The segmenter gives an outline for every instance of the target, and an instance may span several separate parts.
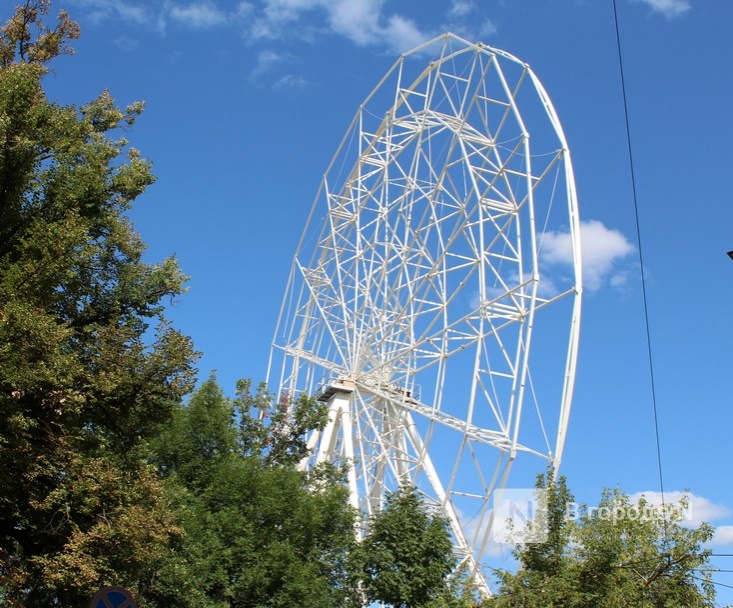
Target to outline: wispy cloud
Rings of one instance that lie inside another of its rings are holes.
[[[264,8],[257,17],[252,28],[252,38],[277,39],[286,33],[310,39],[313,31],[320,31],[343,37],[357,45],[387,48],[394,52],[404,52],[417,46],[445,30],[449,30],[472,39],[480,39],[496,31],[492,22],[483,15],[473,0],[453,0],[445,16],[446,21],[434,31],[423,27],[415,20],[399,13],[389,13],[384,8],[385,0],[265,0]]]
[[[637,2],[641,2],[647,5],[654,11],[663,15],[668,18],[680,16],[692,9],[689,0],[634,0]]]
[[[322,8],[326,10],[328,21],[333,31],[342,35],[360,45],[372,44],[380,30],[380,21],[382,17],[381,6],[382,2],[378,0],[338,0],[332,3],[326,0],[319,3]]]
[[[145,25],[155,22],[154,15],[150,8],[143,4],[127,2],[123,0],[75,0],[75,4],[89,9],[88,18],[94,22],[100,22],[109,19],[119,19],[123,21],[129,21],[136,24]]]
[[[449,16],[457,18],[463,18],[467,16],[475,10],[475,5],[473,1],[469,0],[453,0],[453,1],[449,10]]]
[[[682,510],[683,520],[679,523],[686,527],[699,527],[703,522],[710,523],[729,516],[731,512],[726,506],[718,504],[704,497],[687,492],[678,491],[664,492],[664,503],[671,505],[678,504],[684,499],[688,506]],[[721,525],[715,527],[714,538],[707,544],[714,547],[733,546],[733,525]],[[645,491],[631,495],[630,499],[634,502],[638,501],[640,497],[644,497],[646,501],[658,507],[662,504],[662,496],[660,491]]]
[[[450,31],[471,41],[481,41],[496,33],[497,29],[495,25],[476,4],[473,0],[453,0],[451,6],[446,15],[446,21],[442,28],[445,31]]]
[[[286,31],[291,34],[308,36],[311,28],[320,29],[345,38],[360,46],[381,46],[397,52],[408,50],[430,38],[431,34],[422,30],[415,21],[396,13],[388,14],[383,11],[384,0],[266,0],[264,8],[255,21],[252,33],[255,38],[263,38],[274,39],[283,36]],[[303,27],[303,21],[306,16],[310,17],[310,27]]]
[[[607,228],[601,221],[589,220],[580,223],[583,281],[585,288],[591,292],[597,291],[606,281],[615,287],[621,287],[628,278],[628,270],[619,270],[615,268],[616,263],[624,258],[635,249],[622,233],[617,230]],[[570,234],[566,232],[548,232],[543,235],[542,242],[541,256],[544,262],[550,265],[568,265],[573,263],[573,255]]]
[[[269,72],[279,65],[288,60],[287,56],[284,55],[271,50],[262,50],[257,55],[256,63],[251,75],[254,79]]]
[[[277,47],[283,42],[290,42],[294,39],[314,43],[326,36],[339,37],[359,46],[392,53],[400,53],[413,49],[443,31],[450,30],[471,40],[483,40],[496,29],[475,0],[452,0],[445,11],[443,24],[428,27],[407,15],[385,8],[387,0],[242,0],[226,3],[222,0],[165,0],[161,2],[138,0],[68,0],[87,10],[86,17],[93,22],[125,22],[164,34],[172,27],[202,30],[230,28],[236,31],[251,45]],[[265,51],[259,54],[257,63],[250,75],[255,80],[267,73],[271,83],[278,88],[303,87],[308,82],[296,73],[283,73],[283,55]],[[125,38],[126,48],[134,48],[135,39]]]
[[[98,23],[108,20],[126,21],[138,25],[146,26],[163,33],[170,22],[194,29],[205,29],[228,24],[239,24],[253,12],[254,8],[249,2],[241,1],[233,9],[225,10],[221,8],[211,0],[206,0],[199,2],[162,2],[158,3],[127,0],[72,0],[76,5],[89,9],[87,17],[92,22]]]
[[[302,88],[308,84],[306,79],[300,75],[288,72],[283,75],[283,71],[287,70],[294,64],[298,63],[297,57],[287,53],[281,53],[269,49],[258,52],[255,66],[251,72],[250,77],[254,82],[258,82],[266,77],[272,82],[272,86],[277,89],[292,88]]]
[[[715,531],[715,535],[710,545],[717,546],[733,546],[733,525],[724,525],[716,527]]]
[[[259,3],[242,0],[233,7],[220,0],[168,0],[156,3],[139,0],[69,0],[89,10],[86,17],[96,22],[114,19],[152,27],[162,33],[169,24],[194,29],[207,29],[232,25],[243,28],[245,37],[253,43],[264,40],[273,42],[288,39],[314,40],[317,35],[328,34],[344,38],[359,46],[369,46],[394,52],[406,52],[444,31],[449,30],[472,40],[483,39],[497,30],[474,0],[452,0],[444,15],[444,21],[440,26],[428,28],[407,15],[385,9],[385,0],[263,0]]]
[[[303,76],[295,74],[287,74],[274,81],[273,88],[278,89],[300,89],[305,87],[308,85],[308,81]]]
[[[422,31],[415,22],[399,15],[391,15],[387,21],[387,25],[383,29],[382,33],[390,42],[390,46],[396,51],[404,52],[410,50],[427,41],[431,36]]]
[[[730,515],[729,509],[706,498],[689,492],[679,491],[666,491],[664,495],[664,504],[671,505],[678,505],[685,500],[686,506],[683,510],[683,525],[697,527],[704,522],[710,522]],[[659,507],[663,504],[662,495],[660,491],[644,491],[629,495],[630,500],[635,503],[642,497],[650,504]]]
[[[203,3],[195,3],[182,6],[173,6],[170,10],[170,16],[172,20],[186,25],[195,29],[200,29],[213,27],[225,23],[227,19],[227,14],[208,2]]]
[[[129,37],[125,36],[119,36],[111,40],[113,44],[122,50],[126,52],[131,52],[139,48],[139,41]]]

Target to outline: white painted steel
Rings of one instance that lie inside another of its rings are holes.
[[[514,461],[526,459],[532,472],[559,465],[572,399],[580,322],[581,260],[577,204],[572,167],[565,136],[547,93],[530,68],[508,53],[447,34],[402,56],[361,106],[326,173],[295,256],[273,344],[268,373],[269,384],[290,397],[305,392],[329,401],[329,425],[309,439],[314,461],[346,461],[352,465],[348,481],[354,503],[366,517],[382,507],[385,493],[396,488],[402,478],[412,483],[449,519],[457,552],[487,589],[482,567],[493,538],[491,497],[505,486]],[[552,251],[542,249],[543,236],[552,233]],[[531,475],[514,486],[532,486]]]

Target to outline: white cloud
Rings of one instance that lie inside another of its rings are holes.
[[[670,505],[678,505],[684,498],[687,502],[687,508],[683,510],[684,519],[681,523],[686,526],[698,526],[704,522],[708,522],[728,516],[731,512],[725,506],[714,503],[708,499],[688,492],[678,491],[664,492],[664,503]],[[661,492],[655,491],[645,491],[630,495],[631,502],[636,502],[643,496],[646,501],[656,506],[662,506],[662,496]]]
[[[488,18],[484,17],[481,21],[478,27],[476,34],[476,40],[481,40],[489,36],[498,32],[497,26]]]
[[[264,14],[267,20],[275,23],[279,22],[284,23],[297,20],[302,13],[311,10],[321,7],[324,3],[324,0],[265,0]]]
[[[615,263],[629,254],[635,249],[622,233],[616,230],[607,228],[602,222],[595,220],[582,221],[580,228],[583,278],[583,282],[586,289],[591,292],[597,291],[608,278],[613,285],[618,286],[626,280],[625,272],[613,273]],[[573,262],[570,234],[566,232],[548,232],[543,235],[541,246],[541,257],[547,264],[568,265]]]
[[[323,19],[320,28],[343,37],[360,46],[386,46],[395,51],[400,52],[413,48],[430,37],[427,33],[423,32],[414,21],[397,14],[385,14],[383,10],[384,0],[266,0],[263,12],[253,25],[252,34],[254,38],[279,38],[287,32],[291,36],[295,30],[302,37],[306,37],[311,28],[320,26],[304,27],[302,23],[306,13],[319,13]],[[294,27],[297,21],[297,31]]]
[[[456,18],[462,18],[467,16],[475,10],[475,4],[470,0],[453,0],[451,7],[449,11],[449,16]]]
[[[430,36],[420,30],[416,23],[411,20],[402,17],[398,15],[392,15],[388,20],[387,26],[383,29],[383,35],[392,50],[399,52],[406,52],[429,40]]]
[[[733,525],[725,525],[715,528],[715,535],[711,543],[714,546],[729,546],[733,545]]]
[[[615,274],[611,277],[610,282],[611,286],[617,289],[624,289],[628,285],[631,273],[626,271],[622,271]]]
[[[196,29],[200,29],[212,27],[225,23],[227,19],[227,15],[210,3],[196,3],[183,6],[173,6],[170,10],[170,16],[173,20],[184,24]]]
[[[254,6],[247,1],[243,0],[238,4],[236,9],[233,11],[232,16],[236,18],[240,18],[247,17],[251,16],[254,10]]]
[[[156,20],[148,7],[141,4],[132,3],[121,0],[76,0],[77,5],[91,8],[91,12],[88,16],[91,21],[96,22],[100,22],[109,19],[119,19],[144,25],[155,23]]]
[[[484,40],[491,35],[496,33],[497,29],[494,23],[481,12],[473,0],[453,0],[450,8],[447,13],[447,22],[442,26],[442,30],[452,32],[472,42]]]
[[[299,89],[304,87],[308,85],[307,80],[303,77],[299,75],[291,74],[286,74],[277,80],[272,86],[276,89],[291,88],[295,88]]]
[[[322,3],[322,7],[326,9],[329,23],[333,31],[342,35],[360,45],[367,45],[373,42],[378,35],[380,30],[379,23],[381,15],[382,0],[338,0]]]
[[[135,50],[139,47],[139,43],[137,40],[130,38],[126,36],[119,36],[114,38],[112,43],[122,50],[126,52],[130,52]]]
[[[704,522],[708,523],[729,516],[731,511],[723,505],[717,504],[706,498],[688,492],[675,491],[664,493],[665,504],[676,504],[685,496],[688,502],[688,507],[683,511],[684,519],[679,523],[686,527],[697,527]],[[715,527],[714,537],[707,545],[712,547],[733,546],[733,525],[721,525]],[[659,507],[662,503],[661,493],[657,491],[645,491],[630,496],[631,500],[635,502],[642,496],[649,502]]]
[[[91,10],[87,17],[97,22],[114,19],[119,19],[153,27],[162,33],[170,22],[196,29],[206,29],[233,23],[247,22],[246,31],[248,40],[254,41],[297,37],[304,40],[311,40],[325,32],[342,37],[357,45],[380,47],[399,53],[412,49],[444,30],[453,31],[471,40],[479,40],[496,31],[491,21],[479,13],[475,0],[453,0],[446,13],[447,22],[440,26],[436,32],[425,30],[413,19],[401,14],[384,11],[385,0],[264,0],[259,4],[246,0],[240,0],[231,10],[220,0],[169,0],[159,3],[144,2],[140,0],[71,0]]]
[[[122,2],[113,2],[114,10],[123,18],[139,23],[145,23],[149,22],[149,15],[146,9],[140,6],[129,5]]]
[[[291,73],[282,74],[283,70],[295,63],[298,63],[298,58],[286,53],[280,53],[270,50],[263,50],[258,53],[255,66],[250,74],[250,78],[254,81],[258,81],[266,75],[270,81],[274,81],[272,85],[275,89],[294,88],[302,88],[308,84],[307,80],[300,75]]]
[[[637,2],[641,2],[649,6],[652,10],[661,14],[668,18],[671,18],[679,16],[691,10],[691,6],[689,0],[636,0]]]
[[[244,0],[240,1],[232,11],[221,10],[212,0],[185,3],[171,2],[158,3],[123,0],[73,0],[77,5],[90,8],[91,12],[86,16],[93,22],[98,23],[110,19],[126,21],[151,27],[163,33],[169,20],[196,29],[209,28],[226,24],[228,22],[241,22],[242,18],[250,17],[254,9],[253,5]]]
[[[267,73],[286,60],[286,57],[278,53],[271,50],[263,50],[258,53],[255,67],[250,75],[255,78]]]

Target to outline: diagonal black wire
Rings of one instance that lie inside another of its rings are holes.
[[[716,586],[731,589],[733,589],[733,585],[731,585],[714,581],[708,581]],[[704,579],[695,576],[691,576],[692,579],[702,582],[709,582]],[[716,601],[715,605],[721,608],[730,608],[727,604],[725,606],[721,604]]]
[[[733,589],[733,585],[731,585],[714,581],[710,581],[712,584],[718,586]],[[690,578],[703,582],[707,582],[706,580],[700,577],[694,576],[691,575]]]
[[[639,217],[638,202],[629,118],[628,106],[623,65],[617,5],[616,0],[612,0],[615,26],[619,68],[622,92],[627,144],[634,209],[637,245],[639,252],[640,271],[647,347],[650,382],[653,409],[659,481],[661,494],[662,512],[665,513],[665,498],[660,441],[657,404],[650,329],[648,304],[643,257],[643,251]],[[668,529],[666,515],[663,519],[665,539],[668,542]]]

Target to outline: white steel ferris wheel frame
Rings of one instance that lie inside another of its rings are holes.
[[[306,392],[329,404],[329,425],[309,438],[313,458],[303,466],[325,461],[348,463],[351,504],[367,516],[381,508],[385,494],[407,480],[448,518],[457,553],[486,589],[481,567],[493,534],[492,498],[505,487],[511,467],[520,454],[540,456],[541,469],[560,464],[572,398],[579,337],[581,281],[580,231],[572,166],[565,137],[550,99],[531,68],[508,53],[447,34],[402,56],[361,106],[326,173],[294,259],[269,361],[268,382],[290,397]],[[550,331],[539,362],[530,357],[530,347],[546,311]],[[407,75],[425,55],[434,58],[416,77]],[[546,366],[554,377],[533,381],[531,370]],[[523,103],[533,107],[532,148]],[[555,246],[549,257],[541,244],[549,233]],[[558,242],[563,244],[566,267],[558,267]],[[537,396],[548,385],[549,402]]]

